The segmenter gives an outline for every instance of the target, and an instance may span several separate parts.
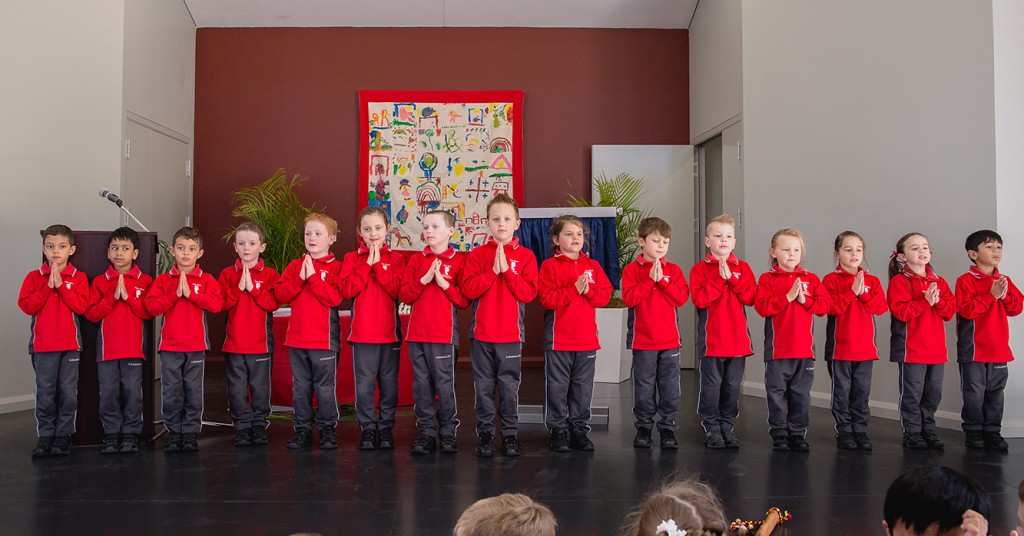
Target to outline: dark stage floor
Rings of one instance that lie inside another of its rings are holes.
[[[77,448],[69,458],[32,460],[29,454],[35,440],[32,412],[0,415],[4,432],[0,440],[0,534],[182,534],[192,536],[211,534],[282,535],[308,530],[326,535],[448,534],[461,511],[476,499],[508,491],[523,491],[552,508],[560,523],[559,535],[615,535],[622,519],[647,490],[678,475],[698,475],[719,489],[730,517],[755,518],[774,505],[792,511],[794,519],[775,534],[808,535],[880,535],[881,506],[888,483],[906,467],[928,463],[948,465],[978,478],[995,503],[991,534],[1006,535],[1016,516],[1016,485],[1024,476],[1024,439],[1010,440],[1011,454],[966,451],[959,431],[939,431],[948,446],[942,453],[904,451],[897,422],[877,418],[872,425],[873,453],[837,451],[829,412],[813,408],[809,454],[772,452],[766,429],[766,411],[763,399],[744,396],[738,432],[743,445],[739,451],[705,451],[695,411],[695,374],[684,370],[680,451],[636,451],[630,447],[633,434],[629,383],[598,386],[593,404],[610,406],[611,426],[593,431],[596,453],[554,454],[547,447],[547,434],[541,425],[525,425],[519,435],[527,450],[519,459],[476,459],[470,371],[458,371],[461,425],[458,455],[413,458],[408,451],[416,432],[410,407],[403,410],[397,431],[398,451],[360,453],[356,447],[357,429],[350,417],[339,425],[340,448],[335,451],[288,451],[284,445],[291,432],[290,421],[276,419],[270,428],[270,447],[235,449],[230,428],[207,427],[200,438],[201,453],[164,455],[161,441],[135,455],[101,456],[98,448]],[[228,422],[221,363],[211,362],[208,369],[206,420]],[[524,372],[522,403],[540,404],[543,390],[542,371],[534,368]]]

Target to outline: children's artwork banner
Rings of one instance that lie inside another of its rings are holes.
[[[390,215],[391,225],[390,247],[397,250],[421,250],[425,245],[421,238],[423,216],[431,210],[444,210],[455,216],[456,228],[451,241],[458,250],[467,251],[487,240],[486,205],[494,195],[505,193],[523,204],[522,145],[522,127],[523,91],[360,91],[360,154],[359,209],[376,205]]]

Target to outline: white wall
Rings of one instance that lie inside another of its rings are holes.
[[[64,223],[76,229],[109,228],[119,222],[115,208],[97,196],[99,188],[116,184],[120,175],[120,151],[122,104],[122,57],[124,0],[56,0],[44,2],[16,2],[6,6],[5,16],[9,22],[0,36],[0,72],[4,73],[3,119],[0,123],[0,144],[4,169],[2,180],[4,195],[0,196],[0,240],[7,250],[0,258],[0,304],[0,340],[6,351],[0,362],[0,412],[32,407],[34,381],[27,349],[30,319],[15,306],[23,275],[41,263],[41,239],[37,231],[53,223]]]
[[[995,138],[996,155],[997,227],[1005,242],[1005,253],[1000,269],[1012,277],[1019,287],[1024,281],[1024,213],[1020,209],[1020,200],[1024,198],[1024,137],[1024,101],[1020,100],[1024,92],[1024,65],[1019,57],[1024,49],[1024,34],[1020,30],[1024,23],[1024,5],[1016,0],[992,0],[995,85]],[[1018,360],[1010,364],[1010,376],[1005,398],[1004,435],[1024,436],[1024,415],[1018,410],[1024,406],[1024,348],[1020,344],[1024,339],[1024,318],[1011,319],[1011,341]]]
[[[690,133],[692,143],[700,143],[708,137],[721,131],[724,124],[739,119],[743,105],[741,0],[714,0],[699,3],[688,31],[689,35]]]
[[[792,226],[804,231],[809,252],[803,266],[821,275],[832,269],[832,242],[836,234],[849,227],[865,236],[869,269],[884,279],[888,254],[902,234],[914,230],[928,234],[934,252],[933,267],[952,284],[968,267],[962,243],[968,232],[996,225],[996,200],[991,1],[945,0],[822,2],[815,0],[747,1],[742,3],[744,174],[746,255],[756,273],[766,270],[770,237],[779,227]],[[893,416],[897,397],[896,367],[888,362],[888,315],[880,318],[878,343],[884,360],[876,365],[872,396],[875,415]],[[960,399],[957,368],[948,365],[940,414],[944,426],[959,428]],[[747,363],[746,392],[763,395],[763,363],[756,356]],[[816,404],[827,405],[830,383],[824,364],[819,361],[814,387]],[[762,345],[763,321],[751,314],[751,331]],[[954,355],[954,330],[952,322],[947,327],[949,350]],[[824,319],[817,321],[819,349],[823,343]]]
[[[194,140],[195,37],[195,26],[183,1],[124,0],[124,106],[125,110],[184,135]]]

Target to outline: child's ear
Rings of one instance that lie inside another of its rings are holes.
[[[201,249],[197,252],[196,259],[197,260],[203,256],[205,250]]]
[[[978,257],[978,252],[973,250],[969,250],[968,253],[969,258],[973,261],[976,261]]]
[[[69,249],[69,257],[73,255],[76,251],[76,246],[72,245]]]
[[[139,250],[137,249],[133,249],[132,256],[132,260],[136,260],[139,253]]]
[[[267,246],[267,244],[265,243],[261,243],[259,250],[259,253],[263,253],[265,250]]]
[[[328,238],[328,244],[329,246],[333,244],[336,240],[337,239],[337,235],[330,235]]]

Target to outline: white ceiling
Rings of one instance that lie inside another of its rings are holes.
[[[293,0],[184,0],[197,27],[546,27],[687,29],[699,0]]]

